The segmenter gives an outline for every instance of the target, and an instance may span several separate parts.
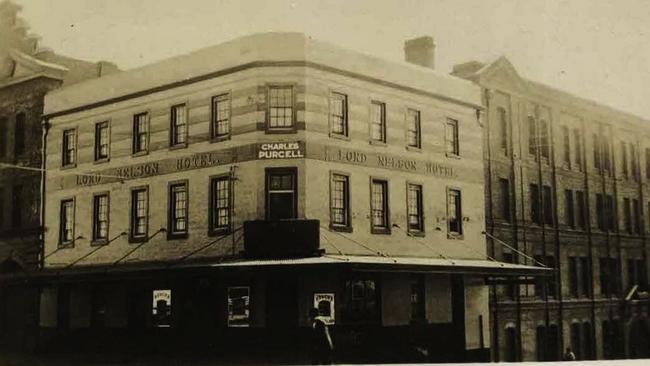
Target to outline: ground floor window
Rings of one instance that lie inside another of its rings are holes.
[[[375,279],[353,279],[345,282],[345,287],[346,301],[344,310],[344,314],[346,323],[379,323],[379,293]]]
[[[250,327],[250,287],[241,286],[239,287],[229,287],[227,291],[228,303],[228,327]]]
[[[318,309],[320,316],[329,324],[335,324],[335,294],[331,293],[314,293],[314,308]]]
[[[169,289],[159,289],[153,291],[152,325],[155,327],[171,327],[171,301],[172,291]]]

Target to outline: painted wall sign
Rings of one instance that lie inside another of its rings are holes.
[[[250,327],[250,287],[228,287],[228,327]]]
[[[304,153],[301,148],[300,143],[296,142],[282,142],[278,143],[263,143],[259,145],[259,149],[257,155],[258,159],[282,159],[305,158]]]
[[[335,294],[331,293],[314,293],[314,308],[318,309],[321,317],[328,324],[335,324]]]
[[[164,290],[154,290],[153,293],[152,321],[153,326],[158,327],[170,327],[171,323],[171,290],[166,289]]]

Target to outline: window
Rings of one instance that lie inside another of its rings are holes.
[[[296,172],[296,168],[274,168],[266,170],[266,188],[267,192],[266,209],[266,215],[268,220],[292,219],[297,217],[297,195]]]
[[[16,120],[14,140],[14,148],[15,156],[19,156],[25,153],[25,129],[27,128],[25,114],[21,112],[16,115]]]
[[[593,152],[594,164],[594,168],[599,169],[601,168],[601,153],[600,148],[601,148],[600,144],[600,140],[598,134],[593,134]]]
[[[169,289],[157,289],[152,292],[153,303],[152,314],[152,325],[155,327],[170,327],[172,319],[172,305],[171,301],[172,297],[172,291]]]
[[[639,202],[637,199],[633,199],[632,202],[632,214],[634,225],[633,223],[634,229],[634,233],[639,234],[641,234],[641,215]]]
[[[650,148],[646,148],[645,153],[645,160],[646,178],[648,180],[650,180]]]
[[[564,149],[564,158],[565,166],[570,169],[571,165],[571,158],[570,139],[569,130],[567,126],[562,126],[562,130]]]
[[[538,137],[537,136],[537,124],[536,119],[532,116],[528,116],[528,140],[529,154],[537,158]]]
[[[458,121],[451,119],[447,119],[446,128],[446,151],[448,155],[459,156],[459,130]]]
[[[546,327],[542,325],[536,327],[536,353],[537,361],[545,361],[546,355]]]
[[[108,239],[109,217],[109,198],[108,194],[104,193],[105,194],[98,194],[93,197],[93,241],[98,242],[106,241]]]
[[[22,185],[14,185],[12,193],[12,225],[15,230],[21,227],[23,223],[23,202],[24,190]]]
[[[370,324],[380,322],[379,303],[379,290],[375,281],[369,278],[356,278],[345,281],[345,304],[343,309],[344,322],[351,324],[358,324],[363,323]]]
[[[228,232],[231,227],[231,206],[232,202],[231,185],[231,179],[230,175],[225,175],[216,177],[211,180],[211,223],[210,230],[213,234],[217,232]]]
[[[339,93],[334,92],[330,94],[330,130],[331,134],[342,136],[348,136],[348,104],[347,95]]]
[[[621,168],[623,177],[627,179],[629,177],[628,174],[628,169],[627,148],[627,144],[623,141],[621,141]]]
[[[550,155],[549,129],[547,121],[542,119],[539,126],[540,133],[541,156],[545,158],[545,159],[549,159]]]
[[[331,175],[330,196],[330,226],[333,228],[350,228],[350,211],[349,188],[349,177],[346,175],[334,173]]]
[[[109,124],[108,120],[103,122],[100,122],[95,125],[95,161],[98,161],[110,158],[109,157],[109,145],[110,147],[109,139]]]
[[[517,343],[516,330],[514,326],[507,326],[505,329],[505,342],[506,346],[505,349],[506,352],[504,358],[504,362],[517,362],[518,360]]]
[[[371,141],[386,143],[386,117],[385,104],[377,101],[372,101],[371,106],[371,124],[370,129]]]
[[[421,148],[421,131],[420,112],[412,109],[407,109],[407,145],[410,147]]]
[[[600,288],[602,296],[608,297],[612,295],[616,295],[618,291],[620,278],[618,262],[616,258],[610,258],[604,257],[600,259]]]
[[[148,229],[148,193],[147,188],[138,188],[131,191],[131,239],[139,239],[141,240],[146,238]]]
[[[556,276],[555,274],[545,279],[546,280],[548,296],[548,297],[553,298],[557,298]],[[555,257],[553,256],[547,256],[546,255],[544,264],[549,268],[556,268],[556,264]]]
[[[540,224],[542,223],[542,218],[540,206],[540,197],[539,186],[535,184],[530,184],[530,201],[531,207],[530,211],[531,215],[531,220],[533,223]]]
[[[245,286],[241,286],[239,287],[228,287],[227,291],[228,297],[228,327],[250,327],[250,288]]]
[[[134,154],[147,152],[149,139],[148,113],[144,113],[136,114],[133,118],[133,152]]]
[[[580,353],[583,359],[590,360],[594,358],[593,353],[593,341],[591,324],[588,322],[583,322],[582,327],[582,342],[584,346]]]
[[[516,286],[514,282],[515,281],[509,281],[506,286],[505,288],[505,292],[508,299],[513,300],[515,299],[516,291]],[[503,262],[508,263],[516,263],[514,256],[512,252],[508,253],[507,252],[503,252],[502,254],[502,258]]]
[[[609,231],[616,231],[616,212],[614,206],[614,201],[612,195],[605,195],[605,214],[607,227]]]
[[[602,194],[596,194],[596,205],[597,221],[597,225],[598,229],[602,231],[606,231],[605,220],[605,208],[603,196]]]
[[[71,244],[74,240],[74,200],[70,199],[71,200],[65,200],[61,202],[60,211],[60,228],[59,241],[61,245],[66,244]]]
[[[576,357],[577,361],[582,359],[582,354],[581,349],[582,351],[581,343],[583,342],[581,333],[582,331],[580,323],[576,322],[570,324],[570,343],[571,349]]]
[[[575,159],[575,164],[579,171],[583,170],[582,169],[582,139],[581,135],[580,130],[581,129],[578,128],[574,129],[574,133]]]
[[[170,185],[169,190],[169,227],[168,232],[171,236],[180,235],[186,235],[188,231],[188,195],[187,182],[175,183]]]
[[[4,228],[5,222],[5,189],[2,187],[0,187],[0,231]]]
[[[544,219],[544,223],[548,225],[553,225],[553,211],[552,200],[551,187],[544,185],[543,188],[543,201]]]
[[[231,132],[230,122],[231,116],[231,107],[230,94],[221,94],[212,98],[212,121],[211,125],[212,133],[212,138],[215,139],[225,138],[229,136]]]
[[[610,162],[610,146],[608,142],[605,138],[601,136],[600,139],[602,147],[601,146],[603,168],[604,170],[609,172],[611,167]]]
[[[509,144],[508,143],[509,129],[507,112],[502,106],[497,109],[498,118],[500,127],[500,138],[499,145],[504,155],[508,156],[508,148]]]
[[[644,259],[627,259],[628,279],[628,289],[631,289],[633,286],[638,285],[640,291],[645,291],[648,285],[647,280],[647,275],[646,270],[645,263]]]
[[[409,232],[414,232],[419,233],[424,231],[423,206],[423,201],[422,186],[415,184],[407,184],[407,206],[408,228]]]
[[[624,223],[626,232],[630,233],[631,235],[632,231],[632,223],[631,210],[630,199],[626,197],[626,198],[623,199],[623,211]]]
[[[586,213],[586,204],[584,195],[584,191],[575,191],[575,195],[577,207],[577,224],[580,229],[586,229],[587,220]]]
[[[568,264],[569,286],[569,290],[570,296],[574,297],[578,297],[579,292],[578,287],[579,289],[578,282],[578,265],[576,257],[568,257]]]
[[[635,181],[637,181],[639,177],[638,170],[638,163],[636,147],[633,143],[629,144],[630,153],[630,157],[631,169],[630,169],[632,177]]]
[[[462,225],[461,195],[460,190],[454,189],[447,189],[447,205],[448,227],[448,233],[453,236],[458,236],[463,234]]]
[[[293,86],[271,86],[269,89],[269,129],[284,129],[293,127],[294,114],[293,99]]]
[[[187,145],[187,138],[188,134],[187,125],[187,109],[185,104],[180,104],[171,107],[170,116],[170,122],[171,126],[170,131],[170,146],[174,147]]]
[[[7,133],[8,121],[6,117],[0,117],[0,158],[2,158],[6,157],[7,147]]]
[[[76,162],[76,130],[74,129],[63,130],[63,146],[62,153],[63,151],[62,160],[62,166],[73,166]]]
[[[580,257],[579,260],[580,284],[580,294],[584,297],[589,297],[592,292],[592,277],[590,265],[588,257]]]
[[[575,228],[575,219],[574,208],[573,191],[569,190],[565,190],[565,224],[571,228]]]
[[[586,297],[590,296],[592,292],[591,281],[592,277],[588,257],[568,257],[569,287],[570,296],[575,297]]]
[[[510,197],[510,189],[509,180],[504,178],[500,178],[499,181],[500,210],[501,218],[509,222],[511,218]]]
[[[371,182],[371,216],[372,224],[371,228],[373,233],[385,233],[390,231],[389,223],[388,202],[388,185],[387,181],[374,179]]]
[[[410,294],[411,316],[411,320],[416,322],[425,320],[425,298],[425,280],[424,275],[420,274],[414,274],[411,278],[411,290]]]

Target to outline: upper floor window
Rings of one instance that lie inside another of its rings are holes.
[[[455,236],[463,235],[462,220],[461,197],[461,190],[454,189],[447,189],[447,200],[448,234]]]
[[[632,178],[636,181],[637,181],[639,177],[638,170],[638,163],[636,147],[634,143],[629,143],[631,170],[630,168]]]
[[[447,119],[445,133],[446,151],[447,155],[455,156],[459,156],[459,128],[458,121],[453,119]]]
[[[76,164],[76,130],[74,129],[63,130],[63,138],[62,161],[62,166],[70,166]]]
[[[566,167],[570,169],[571,165],[571,156],[570,139],[569,130],[567,126],[562,126],[563,143],[564,147],[564,162]]]
[[[21,113],[16,114],[16,119],[14,139],[14,148],[15,156],[21,155],[25,153],[25,131],[27,127],[26,122],[25,113]]]
[[[582,170],[582,139],[580,131],[581,130],[577,128],[575,129],[574,130],[574,149],[575,153],[574,156],[575,160],[575,164],[578,169],[578,170]]]
[[[297,169],[293,167],[286,168],[266,168],[266,216],[268,220],[273,220],[292,219],[296,218],[298,214],[297,203],[298,192],[297,187]]]
[[[499,178],[499,182],[500,212],[501,219],[505,220],[509,222],[511,218],[510,195],[510,187],[509,180],[504,178]]]
[[[414,184],[407,184],[407,205],[408,231],[418,233],[424,232],[423,202],[422,185]]]
[[[294,123],[294,109],[293,86],[271,86],[269,89],[269,122],[268,129],[281,129],[292,128]]]
[[[212,139],[218,139],[225,138],[231,135],[231,107],[230,94],[226,93],[212,97],[212,123],[211,123]]]
[[[12,193],[12,226],[16,229],[20,228],[23,224],[23,219],[24,189],[22,185],[14,185]]]
[[[330,133],[335,135],[344,136],[348,136],[348,102],[347,95],[339,93],[333,92],[330,95]]]
[[[171,107],[170,118],[170,146],[174,147],[183,146],[187,145],[188,130],[187,125],[187,111],[186,104],[179,104]]]
[[[146,238],[148,230],[148,191],[146,187],[136,188],[131,191],[131,225],[130,232],[131,240],[143,240]]]
[[[577,224],[580,229],[586,229],[587,220],[586,213],[586,203],[584,193],[583,191],[575,191],[575,197],[577,208]]]
[[[565,224],[571,228],[575,228],[574,200],[573,191],[566,189],[565,192],[565,217],[566,219]]]
[[[110,144],[109,137],[109,122],[107,121],[96,123],[95,128],[95,160],[97,161],[107,159],[109,158],[109,148]]]
[[[648,180],[650,180],[650,148],[646,148],[645,151],[645,160],[646,178]]]
[[[529,154],[537,158],[538,139],[537,130],[537,123],[536,119],[532,116],[528,116],[528,140]]]
[[[638,200],[633,198],[632,203],[632,215],[634,223],[634,232],[637,234],[641,234],[641,218],[640,205]]]
[[[374,100],[371,104],[371,125],[370,127],[371,141],[386,143],[386,115],[385,104]]]
[[[408,109],[407,114],[407,145],[410,147],[421,148],[421,129],[420,112],[412,109]]]
[[[621,141],[621,164],[622,174],[627,180],[628,176],[628,169],[627,148],[627,143],[623,141]]]
[[[388,232],[390,229],[389,224],[388,201],[388,182],[384,180],[373,179],[371,182],[371,216],[372,232]]]
[[[539,130],[541,150],[541,156],[546,159],[549,159],[550,155],[549,129],[548,124],[546,120],[542,119],[539,125]]]
[[[349,181],[349,176],[338,173],[332,173],[331,177],[330,192],[330,226],[333,228],[351,228],[350,217]]]
[[[186,182],[176,183],[169,186],[169,227],[168,232],[170,236],[187,234],[188,230],[188,191]]]
[[[598,134],[593,134],[593,149],[594,167],[597,169],[601,169],[601,147],[600,140]]]
[[[543,205],[544,215],[544,223],[548,225],[553,225],[553,215],[552,196],[551,187],[544,184],[542,192]]]
[[[149,122],[148,113],[144,112],[139,114],[134,115],[133,120],[133,147],[132,152],[135,154],[140,153],[144,153],[148,151],[149,135]]]
[[[623,200],[623,213],[625,229],[628,233],[632,233],[632,221],[631,208],[630,199],[626,197]]]
[[[5,189],[2,187],[0,187],[0,232],[4,226],[5,222]]]
[[[610,172],[611,166],[611,162],[610,145],[607,139],[602,136],[600,136],[601,149],[602,157],[602,166],[605,171]]]
[[[507,112],[504,107],[499,107],[497,110],[498,117],[500,129],[499,141],[499,145],[504,155],[508,155],[509,128]]]
[[[210,230],[212,233],[223,232],[228,232],[231,227],[231,182],[230,175],[224,175],[213,178],[211,181],[211,221]]]
[[[74,200],[72,199],[61,201],[60,212],[60,229],[59,240],[60,244],[71,244],[74,240]]]
[[[98,194],[93,197],[93,241],[98,242],[105,242],[108,238],[109,216],[109,198],[107,193],[101,193],[103,194]]]
[[[539,186],[536,184],[530,184],[530,208],[531,220],[533,223],[540,224],[542,223],[542,215],[540,207],[540,195]]]
[[[7,131],[8,125],[7,121],[8,121],[6,117],[0,117],[0,158],[2,158],[6,156],[7,150]]]

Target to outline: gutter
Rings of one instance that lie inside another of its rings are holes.
[[[42,121],[41,167],[40,197],[40,215],[39,222],[40,226],[39,241],[39,269],[44,269],[45,251],[45,210],[46,206],[45,195],[46,185],[45,187],[46,177],[46,160],[47,156],[46,153],[47,137],[50,125],[47,119],[45,117]]]

